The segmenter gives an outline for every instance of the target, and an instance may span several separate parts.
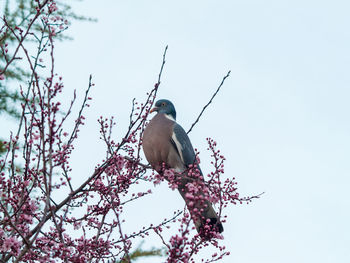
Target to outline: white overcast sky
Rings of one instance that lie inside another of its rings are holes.
[[[209,171],[209,155],[206,149],[206,136],[215,139],[226,158],[226,176],[236,176],[241,196],[266,192],[262,198],[248,205],[239,205],[228,209],[223,242],[232,254],[221,262],[254,263],[312,263],[350,263],[350,121],[350,51],[350,1],[274,0],[187,0],[101,1],[86,0],[72,4],[77,13],[98,18],[98,23],[74,22],[68,32],[75,40],[56,44],[57,72],[63,76],[67,94],[71,94],[74,87],[78,90],[81,100],[91,72],[96,85],[92,91],[92,106],[86,111],[87,125],[83,128],[72,159],[76,184],[91,174],[95,166],[104,156],[103,144],[99,140],[97,118],[101,115],[117,119],[116,141],[125,130],[133,97],[142,101],[157,79],[164,46],[169,46],[159,97],[172,100],[177,110],[177,120],[185,129],[189,128],[228,70],[232,71],[231,76],[190,136],[193,144],[201,152],[202,170]],[[170,190],[164,183],[154,189],[155,193],[127,210],[128,230],[167,218],[174,210],[183,208],[183,201],[178,193]],[[161,242],[154,236],[145,243],[145,247],[161,246]],[[161,262],[160,258],[143,262]]]

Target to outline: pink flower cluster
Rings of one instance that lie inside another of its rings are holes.
[[[8,253],[12,255],[17,256],[19,253],[21,245],[21,242],[15,237],[6,237],[6,236],[5,232],[1,229],[0,230],[0,252],[4,253]]]

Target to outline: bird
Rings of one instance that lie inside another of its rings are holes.
[[[176,175],[176,186],[186,204],[197,231],[202,238],[209,239],[214,235],[211,233],[219,233],[223,232],[223,227],[221,222],[211,203],[205,194],[204,179],[203,175],[198,163],[194,149],[188,136],[184,129],[176,121],[176,111],[172,101],[165,99],[159,99],[149,113],[157,112],[145,128],[142,140],[142,146],[146,158],[154,170],[161,174],[165,174],[165,169],[172,169]],[[194,185],[200,185],[199,191],[193,190],[189,187]],[[193,173],[192,169],[196,169],[197,173]],[[171,179],[165,177],[168,181]]]

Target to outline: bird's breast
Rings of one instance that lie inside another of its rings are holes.
[[[146,158],[151,165],[157,170],[161,168],[162,163],[168,164],[168,157],[172,147],[171,140],[172,131],[174,122],[168,119],[163,116],[157,116],[161,114],[157,114],[150,122],[147,126],[144,132],[143,139],[143,148]]]

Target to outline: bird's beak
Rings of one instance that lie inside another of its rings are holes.
[[[155,107],[151,109],[150,112],[151,113],[156,111],[157,113],[159,109],[158,107]]]

